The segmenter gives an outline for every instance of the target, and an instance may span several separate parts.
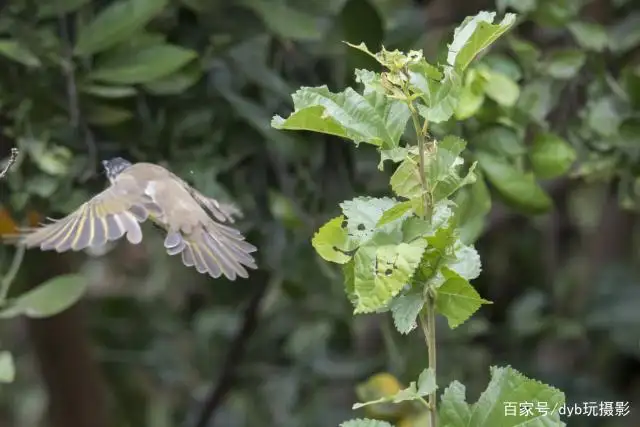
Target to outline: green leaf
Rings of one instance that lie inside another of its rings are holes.
[[[443,67],[443,77],[439,80],[434,79],[430,76],[420,76],[423,78],[417,78],[415,73],[410,73],[411,78],[410,80],[411,84],[417,87],[422,95],[422,99],[426,105],[418,104],[418,110],[421,116],[428,120],[429,123],[440,123],[449,120],[458,106],[460,94],[463,86],[461,78],[457,71],[452,67]]]
[[[100,81],[117,84],[132,84],[147,83],[169,75],[173,73],[197,57],[197,52],[174,45],[164,44],[166,45],[155,45],[141,48],[135,51],[128,50],[123,53],[115,54],[100,62],[94,71],[90,73],[89,78]]]
[[[101,98],[113,99],[124,98],[128,97],[135,96],[137,92],[135,88],[130,86],[115,86],[93,85],[84,85],[80,87],[81,92],[85,93]]]
[[[116,125],[131,119],[134,114],[130,111],[122,108],[106,105],[90,104],[87,109],[86,118],[88,123],[97,125],[106,126]]]
[[[389,423],[384,421],[369,419],[354,419],[341,423],[339,427],[394,427]]]
[[[404,202],[398,203],[392,207],[384,211],[384,212],[378,221],[375,227],[379,227],[395,221],[411,214],[412,209],[412,205],[411,201],[406,201]]]
[[[0,41],[0,54],[6,57],[29,67],[37,67],[41,66],[41,62],[39,58],[19,42],[15,40],[5,39]]]
[[[12,383],[15,378],[15,367],[13,358],[12,354],[8,351],[0,351],[0,383]]]
[[[461,190],[456,196],[455,202],[458,207],[456,211],[457,222],[459,226],[460,238],[462,242],[470,244],[476,241],[484,230],[485,219],[492,207],[491,198],[483,177],[479,177],[474,184]]]
[[[383,94],[373,91],[363,96],[348,87],[343,93],[331,93],[325,85],[317,88],[303,87],[293,95],[294,111],[286,120],[279,116],[274,116],[271,124],[275,129],[298,130],[306,130],[335,135],[352,140],[357,144],[363,142],[386,148],[397,147],[401,136],[404,131],[410,114],[407,105],[402,102],[389,99]]]
[[[157,15],[164,10],[169,0],[121,0],[111,4],[102,10],[94,20],[85,27],[80,28],[74,52],[77,55],[89,55],[103,51],[121,42],[129,39],[132,35],[140,30]]]
[[[568,28],[578,44],[585,49],[601,52],[606,48],[609,40],[605,28],[598,23],[576,21],[569,24]]]
[[[617,22],[610,31],[609,36],[609,47],[613,52],[620,53],[630,50],[640,44],[640,12],[634,10],[634,12],[627,14],[622,20]]]
[[[468,281],[451,270],[445,267],[443,273],[446,280],[437,290],[436,299],[436,308],[438,312],[445,316],[451,329],[453,329],[457,327],[469,318],[484,304],[491,304],[491,302],[481,298],[477,291],[470,285]]]
[[[169,75],[156,80],[154,80],[144,84],[144,89],[151,94],[162,96],[181,94],[194,85],[199,81],[203,74],[202,68],[199,63],[194,63],[193,66],[189,65]]]
[[[316,41],[322,38],[324,32],[320,22],[314,15],[294,9],[282,1],[264,0],[242,0],[242,4],[255,12],[262,20],[271,32],[283,38],[288,39],[302,41]]]
[[[480,397],[476,404],[467,404],[465,386],[457,381],[453,381],[443,394],[439,408],[439,421],[443,426],[452,427],[538,427],[561,426],[565,425],[560,421],[558,409],[564,404],[565,398],[562,392],[552,387],[530,379],[510,367],[501,368],[491,367],[491,380],[487,388]]]
[[[523,139],[513,128],[497,124],[488,127],[479,132],[472,141],[473,145],[484,151],[489,151],[496,154],[514,158],[523,155],[527,152],[527,148],[524,143]]]
[[[65,147],[46,143],[42,141],[28,139],[23,141],[25,147],[27,146],[31,158],[36,164],[40,170],[54,176],[62,176],[67,174],[71,165],[73,156],[71,151]]]
[[[365,196],[342,202],[340,205],[344,214],[347,218],[346,229],[350,238],[355,240],[359,244],[365,242],[371,238],[378,227],[389,230],[389,227],[383,227],[379,223],[385,212],[394,207],[397,202],[391,198],[373,198]],[[391,223],[393,221],[388,221],[387,224]]]
[[[312,239],[312,244],[320,256],[327,261],[343,264],[349,261],[353,256],[348,253],[354,250],[356,246],[353,241],[349,239],[346,228],[342,225],[344,221],[344,215],[331,220],[321,227]]]
[[[355,313],[370,313],[383,307],[407,285],[419,264],[427,244],[426,240],[420,239],[408,243],[377,245],[372,242],[360,247],[354,257],[354,293],[357,299]]]
[[[576,49],[567,49],[551,53],[541,68],[551,77],[564,80],[574,78],[586,62],[586,56],[584,52]]]
[[[467,18],[460,26],[455,29],[453,41],[449,46],[447,62],[459,71],[464,71],[474,58],[484,49],[490,45],[514,25],[516,18],[514,14],[508,13],[499,24],[493,24],[495,12],[489,12],[481,11],[476,16]]]
[[[542,213],[548,211],[552,206],[552,201],[545,191],[538,185],[533,174],[520,171],[511,164],[505,159],[486,152],[478,151],[476,155],[480,166],[485,173],[488,179],[498,191],[499,194],[510,204],[515,207],[530,213]]]
[[[83,296],[86,286],[86,280],[82,275],[72,274],[58,276],[49,280],[11,301],[8,307],[0,313],[0,318],[8,318],[20,315],[25,315],[32,318],[43,318],[52,316],[61,312],[72,306]]]
[[[410,293],[399,296],[391,301],[390,307],[395,327],[402,334],[407,334],[417,327],[416,319],[424,304],[424,300],[421,294],[414,293]]]
[[[442,425],[448,427],[465,427],[470,426],[469,421],[471,417],[471,409],[470,405],[466,403],[466,393],[464,385],[457,381],[453,381],[445,390],[442,396],[439,408],[439,420]]]
[[[367,406],[386,402],[401,403],[399,402],[417,400],[437,390],[437,386],[436,382],[435,373],[432,368],[422,370],[417,383],[415,381],[410,383],[409,387],[399,391],[396,394],[367,402],[354,404],[352,409],[358,409]]]
[[[482,73],[486,80],[484,87],[484,90],[487,96],[499,104],[506,107],[513,107],[516,103],[520,94],[520,89],[517,83],[512,80],[506,75],[499,72],[486,70]]]
[[[536,176],[545,179],[551,179],[562,175],[568,171],[575,161],[577,156],[575,151],[572,146],[559,136],[552,133],[539,133],[534,140],[530,155],[532,167]]]
[[[551,80],[533,80],[524,86],[517,104],[518,109],[539,123],[544,123],[547,116],[555,104],[558,93]]]
[[[471,85],[467,85],[462,90],[454,113],[457,120],[465,120],[475,115],[481,108],[485,100],[485,95],[481,92],[476,92]]]
[[[587,111],[587,120],[589,127],[595,131],[598,134],[605,137],[610,137],[616,135],[618,132],[623,119],[620,109],[617,102],[612,96],[607,96],[588,103]]]
[[[92,0],[55,0],[57,1],[43,2],[39,3],[36,15],[40,19],[44,19],[56,17],[76,11]]]

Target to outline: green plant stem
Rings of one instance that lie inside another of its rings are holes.
[[[430,222],[431,219],[431,201],[429,195],[429,190],[425,174],[425,158],[427,121],[421,127],[419,115],[412,103],[409,104],[413,123],[417,139],[419,155],[419,174],[422,192],[423,208],[424,212],[423,217]],[[420,315],[420,322],[425,338],[428,354],[428,366],[436,374],[436,341],[435,318],[435,302],[432,294],[428,290],[425,292],[426,308],[426,320],[424,315]],[[430,427],[437,427],[437,400],[436,391],[430,393],[428,401],[430,409]]]
[[[22,245],[18,245],[8,272],[0,281],[0,304],[6,300],[10,287],[16,276],[21,265],[24,255],[25,251],[25,247]]]

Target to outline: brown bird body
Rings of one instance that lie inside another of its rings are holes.
[[[255,261],[250,254],[257,249],[245,240],[241,233],[228,225],[234,222],[233,215],[240,213],[233,206],[222,204],[203,195],[177,176],[161,166],[149,163],[132,164],[120,157],[103,163],[112,185],[88,201],[68,216],[40,227],[22,237],[21,242],[28,247],[38,247],[42,250],[55,250],[59,252],[70,250],[78,251],[91,246],[100,246],[109,241],[117,240],[125,235],[130,243],[137,244],[142,241],[141,223],[149,219],[167,232],[164,245],[169,255],[180,255],[185,266],[193,266],[201,273],[206,273],[215,278],[225,275],[231,281],[238,277],[248,278],[247,268],[256,269]]]

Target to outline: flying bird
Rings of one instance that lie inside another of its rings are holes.
[[[125,236],[130,243],[139,244],[143,237],[140,224],[148,219],[165,232],[164,247],[169,255],[180,255],[185,266],[194,266],[199,273],[207,273],[215,279],[223,275],[230,280],[248,277],[247,269],[256,269],[256,263],[251,254],[257,250],[239,231],[229,225],[235,222],[234,215],[241,214],[234,206],[221,203],[200,193],[179,177],[163,167],[149,163],[132,163],[120,157],[102,161],[110,186],[86,202],[66,217],[49,222],[22,235],[19,242],[29,248],[38,247],[42,250],[54,250],[58,252],[79,251],[89,247],[100,246]]]

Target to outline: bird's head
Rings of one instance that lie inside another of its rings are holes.
[[[116,157],[109,160],[103,160],[102,164],[104,168],[108,179],[113,182],[118,175],[133,164],[121,157]]]

